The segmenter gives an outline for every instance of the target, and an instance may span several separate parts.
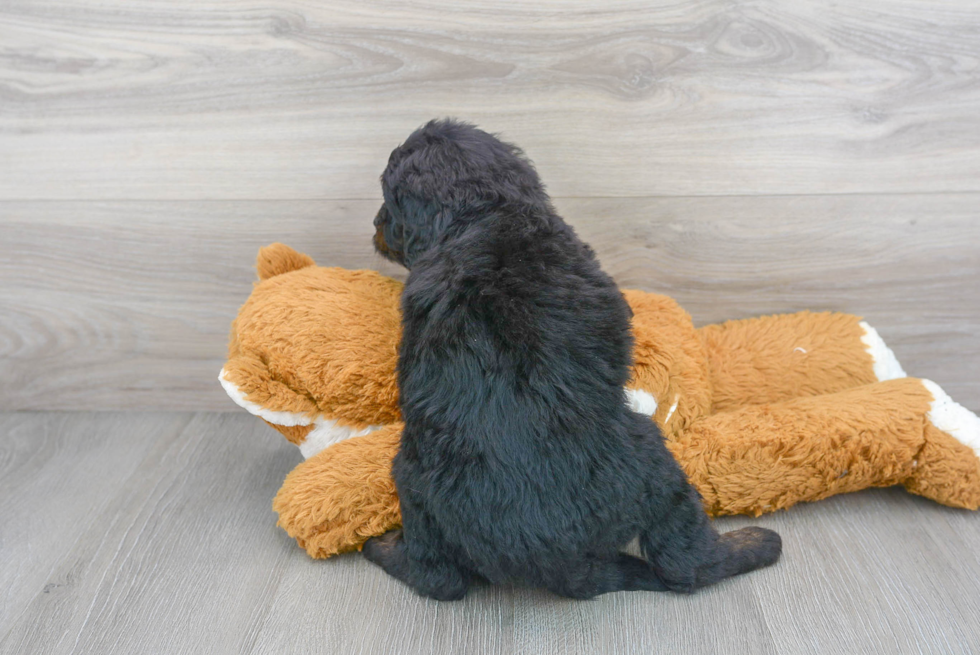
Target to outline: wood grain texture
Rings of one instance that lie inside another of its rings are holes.
[[[228,326],[255,280],[253,264],[258,247],[280,240],[312,255],[320,264],[374,269],[403,278],[405,271],[383,261],[369,246],[376,201],[170,202],[0,202],[0,368],[0,409],[166,409],[238,411],[215,381],[224,360]],[[878,329],[910,374],[935,380],[960,402],[977,411],[980,404],[980,194],[927,194],[923,195],[593,199],[557,199],[558,208],[597,251],[604,267],[623,286],[664,293],[678,299],[699,325],[733,318],[806,309],[859,313]]]
[[[729,517],[715,523],[723,531],[754,523],[778,530],[784,538],[784,556],[776,566],[717,585],[692,596],[638,592],[607,595],[592,601],[568,601],[540,591],[509,587],[478,587],[460,604],[424,601],[355,554],[314,562],[276,527],[269,501],[287,471],[299,461],[299,453],[257,420],[243,414],[1,414],[0,581],[18,592],[6,595],[0,618],[0,653],[349,653],[353,655],[476,654],[712,653],[719,655],[752,653],[842,655],[856,653],[973,653],[980,649],[980,557],[980,514],[942,507],[896,488],[841,496],[756,519]],[[70,536],[60,547],[28,548],[24,535],[35,545],[61,542]],[[25,456],[30,443],[38,443],[37,457]]]
[[[477,587],[460,603],[443,603],[419,597],[357,554],[349,554],[325,561],[313,561],[293,547],[288,554],[289,564],[278,589],[271,600],[271,609],[255,640],[255,653],[348,653],[360,655],[427,653],[466,653],[496,655],[524,652],[516,648],[514,634],[516,596],[512,587]]]
[[[980,515],[941,507],[922,498],[902,493],[896,489],[857,494],[797,507],[788,512],[777,514],[768,526],[782,533],[786,547],[783,563],[793,562],[795,575],[779,584],[759,586],[760,602],[769,625],[780,625],[772,634],[778,652],[821,654],[829,652],[898,653],[973,653],[980,649],[980,631],[976,619],[979,611],[965,599],[974,594],[979,580],[974,572]],[[750,524],[749,519],[739,518],[732,525]]]
[[[0,199],[184,199],[379,198],[376,180],[392,147],[432,116],[457,115],[504,134],[528,150],[556,197],[979,191],[980,178],[980,7],[968,1],[876,0],[859,3],[795,0],[654,2],[630,0],[596,3],[451,2],[447,0],[396,3],[355,0],[245,2],[9,0],[0,7]]]
[[[78,541],[86,524],[94,522],[103,515],[109,502],[126,487],[127,480],[156,444],[172,439],[189,420],[189,416],[175,413],[135,422],[121,415],[111,417],[81,414],[0,414],[0,555],[0,635],[4,635],[4,628],[25,609],[27,602],[39,593],[57,593],[66,582],[52,577],[52,568]]]
[[[256,629],[270,609],[271,595],[287,561],[284,536],[275,527],[269,501],[291,464],[289,454],[265,427],[227,415],[198,415],[165,440],[146,437],[140,425],[171,421],[171,415],[127,415],[121,428],[119,415],[92,414],[86,422],[101,421],[96,430],[121,430],[123,436],[142,439],[149,452],[129,470],[110,475],[123,486],[93,515],[73,526],[78,537],[65,555],[49,563],[48,582],[4,629],[0,653],[250,652]],[[108,450],[107,441],[73,429],[64,440],[89,446],[96,453]]]

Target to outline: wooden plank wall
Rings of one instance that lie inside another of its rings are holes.
[[[371,252],[369,223],[381,199],[377,180],[391,148],[430,117],[452,115],[471,120],[524,146],[564,212],[622,285],[664,292],[678,298],[699,324],[772,312],[830,308],[862,314],[876,326],[911,374],[935,379],[968,408],[980,408],[980,7],[966,0],[766,1],[448,2],[291,1],[9,0],[0,5],[0,410],[43,409],[234,410],[216,383],[229,322],[250,290],[256,248],[277,239],[309,252],[321,263],[403,274]]]

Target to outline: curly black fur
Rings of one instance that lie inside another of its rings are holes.
[[[655,422],[628,409],[624,393],[631,360],[630,309],[611,278],[602,271],[592,251],[556,213],[534,168],[520,150],[470,125],[453,121],[433,121],[416,131],[391,156],[382,178],[384,203],[375,220],[378,252],[411,269],[402,300],[404,329],[397,371],[405,426],[393,472],[401,503],[404,528],[367,542],[364,555],[424,595],[439,599],[461,599],[474,577],[542,586],[562,595],[583,598],[618,590],[691,590],[776,562],[782,546],[777,533],[751,527],[719,536],[710,525],[697,494],[665,446]],[[619,552],[637,535],[646,560]]]

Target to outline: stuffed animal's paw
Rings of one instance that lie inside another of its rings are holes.
[[[333,445],[298,465],[286,478],[273,503],[273,508],[279,515],[279,525],[305,549],[311,557],[322,558],[357,549],[369,538],[399,527],[401,522],[399,501],[391,474],[391,462],[398,449],[402,425],[396,424]]]
[[[921,380],[933,398],[926,420],[924,435],[924,444],[913,462],[913,472],[904,485],[909,491],[929,498],[946,505],[974,510],[980,508],[980,417],[954,401],[936,384],[928,380]]]

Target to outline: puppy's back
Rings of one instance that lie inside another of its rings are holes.
[[[629,446],[623,388],[627,379],[630,347],[628,307],[612,280],[601,271],[592,253],[556,215],[530,222],[526,215],[501,213],[477,224],[458,239],[447,242],[415,265],[403,298],[405,324],[399,378],[406,428],[394,471],[399,488],[418,489],[423,503],[474,561],[485,576],[503,579],[558,551],[588,548],[594,539],[621,538],[616,534],[597,534],[597,526],[629,523],[627,512],[643,475]]]

